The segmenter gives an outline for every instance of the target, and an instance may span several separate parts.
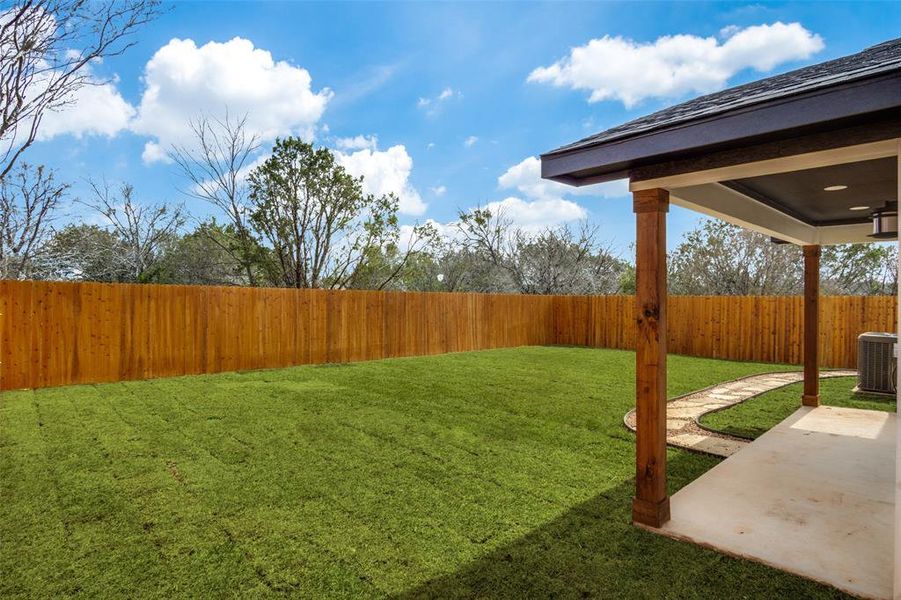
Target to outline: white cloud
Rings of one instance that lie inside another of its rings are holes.
[[[619,100],[628,108],[648,97],[675,97],[690,93],[708,93],[724,88],[730,77],[749,67],[764,73],[785,62],[806,59],[825,47],[822,38],[797,23],[776,23],[745,27],[728,27],[721,30],[722,42],[713,37],[686,35],[663,36],[652,43],[640,43],[618,36],[607,36],[589,41],[586,45],[572,48],[569,55],[549,66],[536,68],[528,77],[528,81],[546,83],[590,92],[589,101]]]
[[[210,42],[198,47],[191,39],[173,39],[159,49],[145,65],[143,77],[144,88],[138,108],[129,104],[116,89],[117,81],[103,82],[88,71],[89,84],[78,90],[60,111],[46,113],[39,131],[39,139],[45,140],[62,134],[114,136],[125,128],[149,137],[141,157],[147,162],[167,160],[167,151],[172,144],[185,143],[191,137],[188,121],[203,114],[221,118],[227,109],[234,116],[247,115],[247,130],[268,142],[281,135],[298,135],[310,140],[332,94],[327,88],[314,92],[308,70],[283,61],[276,61],[268,51],[255,47],[251,41],[237,37],[224,43]]]
[[[97,76],[93,68],[102,62],[98,59],[83,66],[78,75],[84,82],[64,98],[58,98],[57,108],[42,111],[35,139],[43,141],[61,135],[69,134],[79,138],[85,135],[98,135],[113,136],[126,126],[135,111],[116,90],[116,77],[106,80]],[[53,76],[50,63],[43,59],[37,59],[27,85],[25,102],[34,103],[39,95],[46,92]],[[37,23],[24,26],[37,41],[38,46],[57,31],[58,22],[54,16],[45,14]],[[20,131],[9,132],[11,139],[4,140],[4,146],[11,148],[21,142],[25,131],[31,128],[34,119],[26,118],[20,124]],[[0,25],[6,26],[10,24],[14,11],[0,9]],[[64,50],[65,58],[75,60],[82,55],[76,48]],[[5,98],[1,102],[5,104],[11,99]]]
[[[374,150],[377,146],[377,136],[373,135],[369,136],[358,135],[353,137],[338,138],[335,142],[336,146],[339,150],[358,150],[365,149]]]
[[[442,196],[446,193],[447,189],[445,185],[440,185],[435,187],[431,187],[430,190],[432,194],[438,197]]]
[[[499,212],[522,228],[528,230],[535,230],[568,222],[582,219],[587,217],[587,211],[580,205],[572,201],[559,198],[552,198],[529,201],[516,197],[508,197],[503,200],[489,203],[484,207],[494,213]]]
[[[336,156],[339,163],[351,174],[357,177],[363,176],[363,191],[376,195],[393,193],[399,198],[399,212],[409,215],[422,215],[428,207],[410,181],[413,162],[404,145],[396,145],[382,151],[372,148],[361,149],[351,153],[337,152]]]
[[[591,196],[599,198],[608,198],[628,196],[627,180],[621,180],[578,188],[547,180],[542,179],[540,173],[540,160],[535,156],[529,157],[506,170],[498,179],[498,184],[501,189],[518,191],[522,197],[510,196],[501,201],[489,203],[486,208],[500,210],[516,224],[528,230],[536,230],[586,218],[588,214],[587,210],[570,197],[577,196]]]
[[[326,87],[317,92],[312,89],[312,80],[308,71],[284,61],[275,61],[268,51],[255,47],[251,41],[237,37],[225,43],[211,42],[198,47],[192,39],[173,39],[158,50],[146,65],[143,78],[145,87],[132,128],[135,132],[152,137],[144,153],[145,160],[158,160],[166,156],[152,145],[164,148],[176,143],[184,143],[190,135],[187,121],[201,114],[222,115],[227,108],[232,115],[247,115],[247,129],[267,142],[280,135],[298,135],[310,140],[332,94]]]
[[[519,194],[506,196],[501,200],[491,201],[481,207],[495,214],[499,212],[516,227],[527,233],[537,233],[545,229],[588,218],[590,212],[571,197],[620,198],[628,195],[628,180],[621,180],[579,188],[541,179],[540,174],[540,160],[536,157],[529,157],[510,167],[498,177],[498,187],[503,190],[515,190]],[[453,221],[443,224],[428,220],[447,242],[460,241],[459,221]],[[440,188],[431,188],[433,192]]]
[[[471,147],[477,143],[479,138],[477,136],[471,135],[466,138],[463,143],[467,148]]]
[[[426,115],[433,116],[439,112],[443,104],[452,99],[462,97],[461,93],[449,87],[445,87],[437,96],[431,97],[420,97],[417,102],[417,107],[426,111]]]
[[[499,186],[504,189],[516,189],[527,197],[534,199],[546,199],[559,198],[565,196],[591,196],[603,198],[623,197],[628,195],[628,181],[624,179],[593,185],[581,187],[574,187],[541,178],[540,161],[537,157],[532,156],[511,167],[497,179]]]
[[[425,219],[424,225],[430,225],[436,232],[438,236],[446,242],[458,242],[461,238],[461,233],[458,226],[460,222],[456,221],[443,223],[430,219]],[[416,239],[416,229],[417,225],[409,224],[400,225],[398,245],[403,252],[409,248],[411,240]]]
[[[158,143],[151,141],[145,143],[142,153],[142,160],[146,163],[151,163],[159,161],[168,161],[167,150]]]
[[[38,140],[47,140],[60,135],[68,134],[80,138],[86,135],[100,135],[112,137],[127,127],[130,119],[134,116],[135,110],[120,94],[116,88],[117,78],[107,81],[99,79],[88,64],[84,73],[88,82],[65,99],[66,104],[55,110],[48,110],[43,115],[37,137]],[[31,86],[40,88],[50,82],[38,75]]]

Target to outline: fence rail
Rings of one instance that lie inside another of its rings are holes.
[[[626,349],[634,347],[635,329],[632,296],[548,296],[307,290],[17,281],[0,281],[0,389],[34,388],[66,384],[103,382],[296,365],[353,361],[527,345],[574,345]],[[670,297],[669,349],[672,353],[769,362],[800,363],[801,355],[802,300],[796,297]],[[824,366],[853,366],[856,361],[856,336],[865,330],[896,331],[896,302],[894,297],[826,297],[821,300],[821,355]]]

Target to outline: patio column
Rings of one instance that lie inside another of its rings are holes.
[[[893,586],[894,599],[901,598],[901,565],[898,564],[901,557],[901,427],[896,427],[895,494],[894,552],[895,560]],[[896,166],[898,176],[897,180],[898,184],[896,199],[901,205],[901,138],[898,138]],[[896,313],[897,333],[901,335],[901,286],[897,286]],[[896,404],[901,398],[901,369],[896,369]],[[901,273],[901,236],[896,243],[897,257],[896,267]],[[896,410],[896,422],[897,420],[897,408]]]
[[[803,246],[804,264],[804,342],[803,346],[804,368],[804,381],[802,401],[803,406],[819,407],[819,290],[820,268],[820,246],[816,245]]]
[[[634,523],[658,528],[670,519],[670,512],[666,474],[666,356],[667,352],[666,305],[667,294],[666,277],[666,216],[669,206],[669,192],[663,189],[651,189],[633,192],[633,209],[636,214],[637,231],[636,240],[636,316],[637,328],[636,351],[636,490],[632,513]]]

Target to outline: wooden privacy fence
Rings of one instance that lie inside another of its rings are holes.
[[[668,353],[729,359],[794,364],[802,363],[803,298],[794,296],[669,296],[667,305]],[[820,298],[820,366],[856,368],[858,335],[866,331],[897,331],[897,310],[895,296],[828,296]],[[634,296],[565,296],[555,298],[555,314],[558,344],[609,348],[632,349],[635,345]]]
[[[570,345],[630,349],[635,345],[634,300],[631,296],[548,296],[307,290],[82,283],[0,281],[0,389],[29,388],[309,364],[353,361],[527,345]],[[671,353],[768,362],[797,363],[801,361],[802,300],[797,297],[675,297],[669,299],[669,349]],[[895,297],[826,297],[821,300],[821,355],[824,366],[855,366],[857,334],[867,330],[896,331]]]
[[[553,298],[540,296],[309,290],[294,289],[1,281],[2,319],[0,386],[4,389],[137,379],[308,364],[344,362],[492,348],[554,344]]]

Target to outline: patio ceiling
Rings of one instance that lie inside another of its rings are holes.
[[[898,199],[898,148],[901,143],[901,38],[874,46],[859,53],[702,97],[641,118],[542,155],[542,174],[545,178],[580,186],[629,176],[631,190],[667,189],[673,203],[800,245],[872,241],[871,213]],[[847,188],[831,192],[824,189],[838,184]]]
[[[882,207],[896,199],[897,177],[896,160],[889,158],[868,160],[790,172],[737,179],[723,182],[725,186],[766,205],[773,207],[807,224],[817,226],[841,225],[870,222],[868,210]]]
[[[854,242],[873,242],[872,213],[898,201],[898,154],[901,141],[891,138],[882,141],[732,165],[728,167],[682,173],[648,180],[631,180],[631,190],[662,188],[670,191],[672,203],[785,241],[801,245],[823,245]],[[835,186],[843,188],[826,190]]]

